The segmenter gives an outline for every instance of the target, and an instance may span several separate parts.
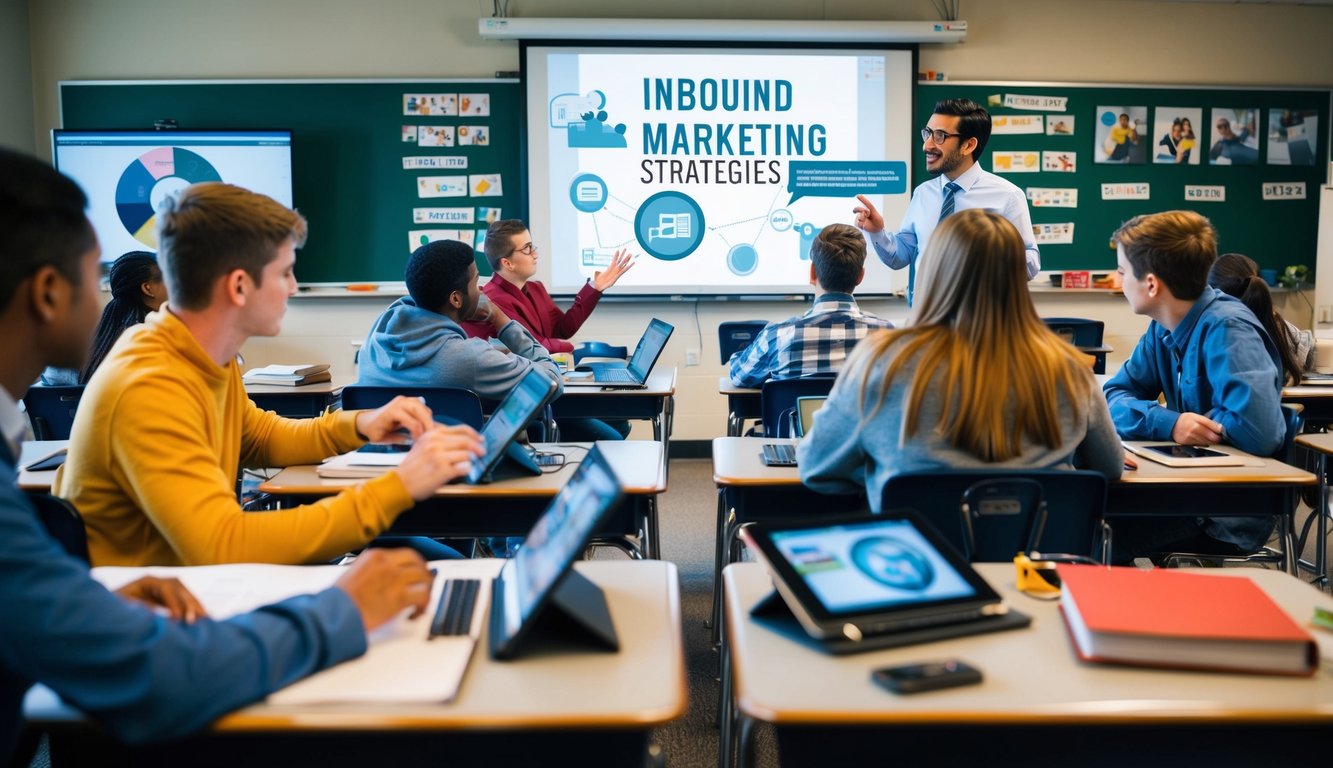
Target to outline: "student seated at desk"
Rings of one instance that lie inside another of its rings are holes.
[[[0,149],[0,248],[7,266],[0,273],[0,335],[8,341],[0,362],[0,578],[0,710],[0,763],[27,765],[31,755],[14,755],[21,728],[21,707],[26,690],[39,681],[131,742],[179,737],[314,672],[365,653],[367,633],[410,607],[419,613],[426,607],[432,579],[420,557],[408,550],[380,550],[359,558],[334,587],[317,594],[293,598],[222,622],[209,621],[192,595],[176,579],[142,578],[112,593],[90,578],[87,566],[74,560],[43,530],[30,500],[14,484],[23,424],[15,400],[46,364],[77,369],[86,359],[98,305],[99,246],[85,215],[86,198],[77,185],[37,159]]]
[[[464,472],[469,453],[481,454],[479,436],[469,427],[440,428],[420,401],[401,397],[374,411],[337,412],[311,419],[285,419],[257,408],[246,396],[236,354],[251,336],[277,336],[289,296],[295,292],[295,249],[305,240],[306,222],[299,214],[264,196],[220,182],[193,185],[164,203],[157,213],[159,252],[172,301],[124,335],[89,382],[73,424],[68,458],[56,477],[53,492],[72,501],[84,517],[92,562],[97,565],[172,565],[235,562],[305,563],[325,560],[362,546],[390,526],[399,514]],[[276,467],[313,463],[372,441],[396,441],[405,430],[416,442],[398,469],[312,505],[248,514],[238,505],[234,487],[238,466]]]
[[[1208,285],[1240,300],[1254,313],[1279,352],[1286,383],[1299,384],[1304,374],[1313,369],[1315,348],[1313,332],[1295,327],[1274,310],[1269,285],[1260,277],[1257,263],[1248,257],[1238,253],[1227,253],[1218,257],[1208,273]]]
[[[49,386],[86,384],[125,329],[142,323],[149,313],[157,311],[167,299],[165,283],[154,254],[146,251],[130,251],[117,258],[110,267],[108,280],[111,298],[103,309],[93,340],[92,350],[86,363],[80,370],[49,367],[42,375],[42,383]]]
[[[1286,428],[1281,408],[1282,362],[1277,348],[1255,315],[1242,302],[1207,285],[1207,277],[1216,257],[1216,232],[1208,219],[1191,211],[1171,211],[1132,218],[1113,234],[1125,297],[1135,312],[1153,319],[1126,363],[1103,387],[1117,431],[1124,439],[1169,441],[1191,445],[1227,443],[1256,456],[1272,456],[1282,445]],[[1273,518],[1129,518],[1115,523],[1115,560],[1151,552],[1188,551],[1226,554],[1255,551],[1266,541],[1274,526]]]
[[[893,328],[891,323],[860,310],[852,294],[864,277],[865,239],[856,228],[843,224],[830,224],[822,230],[811,245],[810,283],[816,289],[814,306],[803,315],[767,324],[747,347],[733,354],[728,363],[731,381],[737,387],[759,388],[768,379],[783,379],[838,371],[855,345],[873,331]]]
[[[359,359],[358,385],[452,387],[470,390],[485,400],[503,400],[533,367],[552,379],[557,385],[557,397],[564,387],[560,370],[546,349],[518,322],[508,316],[497,304],[487,301],[478,286],[478,273],[471,246],[451,239],[421,245],[409,258],[404,278],[410,295],[394,302],[377,318],[362,347]],[[568,429],[593,434],[589,439],[621,439],[621,434],[596,420],[568,420],[560,422],[562,433]],[[461,324],[486,322],[505,349],[499,349],[486,340],[468,337]]]
[[[1078,350],[1052,333],[1038,317],[1028,291],[1024,243],[1016,228],[999,213],[972,208],[949,216],[936,231],[922,260],[912,326],[873,334],[857,346],[797,452],[802,481],[817,492],[844,493],[865,486],[872,509],[879,510],[883,488],[891,476],[905,472],[944,469],[1089,467],[1117,479],[1123,467],[1123,452],[1092,374]]]

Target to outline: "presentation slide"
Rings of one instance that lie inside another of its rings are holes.
[[[78,183],[89,198],[88,214],[102,247],[102,260],[109,263],[127,251],[141,250],[156,251],[156,210],[162,199],[196,182],[225,181],[269,196],[286,206],[292,207],[291,133],[287,131],[141,131],[88,131],[58,130],[53,133],[53,155],[55,167]]]
[[[541,251],[538,276],[556,293],[574,293],[621,248],[640,254],[637,264],[616,284],[616,294],[760,295],[810,293],[809,247],[820,230],[830,223],[852,223],[856,194],[865,194],[881,209],[890,228],[899,225],[911,193],[913,56],[911,50],[596,47],[524,46],[531,232]],[[860,294],[889,293],[906,285],[906,274],[888,270],[871,255]]]

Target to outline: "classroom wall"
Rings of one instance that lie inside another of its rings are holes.
[[[34,138],[33,83],[31,65],[27,0],[0,0],[0,74],[0,122],[0,146],[30,152],[35,150]]]
[[[491,76],[496,70],[518,70],[517,43],[481,41],[476,34],[477,18],[491,14],[491,0],[382,0],[373,4],[354,0],[172,0],[119,0],[113,4],[86,0],[33,0],[29,6],[32,92],[35,98],[32,144],[48,153],[48,131],[58,125],[56,82],[66,79],[303,78]],[[1052,80],[1090,82],[1307,86],[1333,85],[1333,47],[1326,42],[1333,25],[1333,7],[1145,2],[1128,0],[964,0],[961,14],[971,27],[964,44],[922,47],[920,67],[944,72],[953,80]],[[680,366],[675,437],[701,440],[723,433],[725,407],[715,388],[723,369],[718,361],[716,327],[723,319],[780,318],[802,310],[799,303],[604,303],[579,336],[632,344],[650,316],[657,315],[678,327],[661,364]],[[607,0],[512,0],[508,10],[514,16],[931,20],[937,18],[931,0],[678,0],[666,7]],[[392,297],[298,298],[293,300],[281,337],[253,340],[243,351],[249,365],[318,359],[350,372],[353,345]],[[1123,360],[1146,324],[1115,294],[1035,293],[1041,314],[1097,317],[1106,321],[1111,367]],[[1279,306],[1299,325],[1309,328],[1311,317],[1302,298],[1289,296]],[[0,75],[0,99],[24,87],[24,73],[5,67]],[[902,301],[872,302],[867,309],[889,318],[907,314]],[[702,366],[684,368],[686,349],[699,349]],[[0,30],[20,11],[6,6],[0,13]]]

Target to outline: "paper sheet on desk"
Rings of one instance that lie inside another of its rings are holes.
[[[439,571],[425,615],[411,621],[404,615],[372,633],[366,655],[323,671],[271,695],[268,702],[278,705],[301,705],[341,702],[384,703],[441,703],[455,698],[489,610],[490,583],[504,562],[497,560],[462,560],[431,563]],[[327,589],[347,569],[342,566],[286,566],[251,564],[237,564],[187,568],[139,568],[101,567],[93,569],[94,578],[113,589],[146,574],[179,578],[199,599],[214,619],[223,619],[285,598]],[[428,639],[429,627],[445,578],[474,578],[482,580],[469,636]]]

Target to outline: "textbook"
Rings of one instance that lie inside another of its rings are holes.
[[[306,368],[319,368],[305,374],[289,374],[262,372],[264,369],[253,370],[244,374],[243,379],[244,384],[254,385],[299,386],[310,384],[331,381],[332,377],[327,365],[322,366],[310,366]],[[288,368],[295,366],[282,366]]]
[[[1062,584],[1061,609],[1079,658],[1086,661],[1162,667],[1272,674],[1313,675],[1318,666],[1318,649],[1314,639],[1248,578],[1197,574],[1166,569],[1142,570],[1135,568],[1061,564],[1057,567]]]
[[[322,478],[351,478],[356,479],[377,477],[398,466],[410,448],[410,444],[378,444],[372,443],[354,450],[328,458],[316,467],[316,474]]]
[[[329,364],[297,364],[295,365],[270,365],[253,369],[245,373],[245,377],[301,377],[328,371],[330,367]]]

